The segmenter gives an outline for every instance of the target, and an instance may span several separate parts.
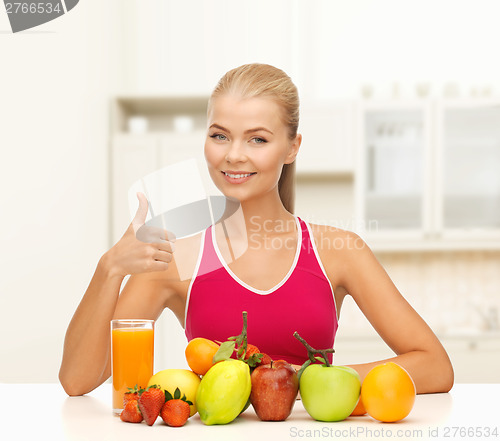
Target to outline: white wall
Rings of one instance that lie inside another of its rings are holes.
[[[2,61],[0,72],[0,204],[1,208],[0,225],[0,308],[2,312],[1,331],[0,382],[56,382],[65,330],[89,281],[99,257],[107,248],[108,212],[107,142],[108,128],[108,98],[117,77],[117,26],[116,2],[82,1],[66,15],[42,26],[19,34],[6,32],[10,27],[2,8],[0,15],[0,46]]]
[[[412,94],[415,82],[430,81],[432,91],[440,94],[444,84],[453,81],[464,91],[488,83],[499,93],[500,60],[496,55],[500,32],[497,22],[499,7],[497,0],[452,1],[344,0],[326,1],[286,0],[242,2],[224,1],[137,0],[115,1],[84,0],[62,18],[21,34],[10,34],[6,14],[0,11],[0,48],[2,59],[0,71],[0,207],[0,260],[1,355],[0,382],[56,381],[65,329],[89,281],[99,257],[108,247],[107,153],[108,119],[108,97],[114,93],[208,93],[220,76],[230,68],[246,62],[267,62],[280,66],[292,75],[306,100],[358,96],[361,84],[374,84],[376,94],[389,95],[391,83],[399,82],[403,94]]]
[[[284,0],[241,2],[229,0],[210,0],[190,2],[157,0],[148,0],[149,9],[139,0],[131,0],[127,5],[126,33],[122,36],[126,49],[126,90],[140,92],[207,93],[227,69],[249,62],[265,62],[277,65],[289,73],[298,86],[302,97],[308,99],[359,98],[361,85],[372,84],[376,98],[392,96],[394,83],[398,83],[400,96],[415,96],[415,84],[428,82],[432,94],[441,95],[448,85],[456,84],[462,96],[471,94],[471,89],[489,85],[499,94],[500,60],[496,55],[500,32],[495,19],[500,15],[500,3],[495,0],[436,1],[432,0]]]

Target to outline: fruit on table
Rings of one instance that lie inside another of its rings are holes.
[[[186,399],[193,403],[190,407],[190,416],[194,415],[197,411],[196,400],[196,396],[197,390],[200,384],[200,377],[191,371],[186,369],[165,369],[154,374],[150,379],[148,383],[148,386],[155,384],[160,386],[164,390],[168,391],[173,396],[177,387],[186,395]]]
[[[305,362],[299,372],[299,385],[301,397],[304,407],[311,417],[320,421],[341,421],[348,417],[357,405],[360,396],[361,384],[360,376],[354,369],[344,366],[331,366],[327,357],[327,352],[333,352],[333,349],[326,349],[318,350],[311,347],[296,331],[293,335],[305,346],[308,352],[309,360]],[[321,354],[322,358],[317,357],[313,354]],[[320,361],[320,364],[310,364]]]
[[[203,375],[214,365],[213,357],[219,348],[219,345],[211,340],[199,337],[191,340],[186,347],[185,354],[186,359],[189,366],[195,374]]]
[[[364,406],[360,395],[358,402],[358,403],[352,412],[350,416],[362,416],[366,414],[367,412]]]
[[[138,402],[137,399],[130,399],[124,404],[124,408],[120,415],[120,419],[125,422],[135,423],[139,423],[143,421],[143,417],[138,406]]]
[[[242,359],[248,362],[251,367],[258,366],[266,364],[270,364],[272,360],[270,356],[264,353],[262,353],[258,347],[252,344],[247,344],[246,350],[243,352]]]
[[[145,422],[149,425],[153,425],[157,418],[165,401],[165,396],[164,392],[160,387],[156,385],[149,386],[139,397],[138,405]]]
[[[179,399],[176,399],[165,402],[160,413],[161,417],[166,424],[172,427],[180,427],[184,425],[188,419],[190,415],[190,407],[188,403]]]
[[[144,389],[138,387],[137,383],[133,388],[128,388],[128,391],[124,393],[123,404],[124,409],[128,401],[134,400],[138,400],[140,395],[144,390]]]
[[[200,383],[196,396],[196,405],[202,422],[207,425],[222,424],[227,424],[234,420],[240,413],[246,404],[250,396],[251,386],[250,368],[247,364],[240,360],[231,359],[222,361],[216,364],[205,374]]]
[[[191,402],[186,399],[185,395],[181,396],[181,391],[177,388],[173,396],[168,393],[166,395],[165,402],[160,412],[160,416],[167,425],[174,427],[179,427],[184,425],[190,416],[190,406]]]
[[[247,360],[253,355],[257,354],[261,354],[261,353],[258,347],[252,344],[247,344],[245,351],[244,349],[243,357],[246,361]]]
[[[349,416],[357,405],[360,396],[361,382],[359,375],[354,369],[344,366],[328,366],[321,364],[310,364],[303,372],[300,379],[300,392],[304,407],[309,414],[315,419],[321,421],[339,421],[343,420]]]
[[[290,364],[283,360],[279,360],[268,364],[259,366],[252,372],[251,377],[252,386],[251,389],[250,400],[259,418],[264,421],[284,421],[290,414],[293,408],[297,395],[299,386],[299,382],[297,374],[295,370]]]
[[[361,392],[361,398],[366,409],[369,415],[378,420],[384,422],[395,422],[403,419],[409,414],[413,407],[416,394],[416,389],[413,380],[408,372],[404,368],[393,362],[388,362],[376,366],[370,370],[363,381]]]
[[[263,356],[260,362],[260,365],[269,364],[273,361],[269,355],[265,353],[263,353]]]

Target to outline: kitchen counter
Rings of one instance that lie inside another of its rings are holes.
[[[449,393],[418,395],[413,410],[407,418],[397,423],[380,423],[367,415],[360,417],[351,417],[341,422],[329,423],[314,421],[304,409],[301,401],[297,401],[290,417],[284,422],[260,422],[251,406],[231,424],[219,426],[205,426],[196,414],[181,428],[166,427],[160,417],[151,428],[144,423],[138,424],[125,423],[111,413],[111,384],[104,384],[86,396],[69,398],[59,384],[0,384],[1,403],[0,408],[1,421],[0,438],[7,440],[37,439],[44,435],[51,440],[204,440],[245,440],[342,439],[371,440],[396,439],[479,439],[488,440],[500,439],[500,425],[498,397],[500,393],[500,384],[456,384]]]

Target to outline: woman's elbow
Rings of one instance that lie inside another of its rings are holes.
[[[452,388],[454,384],[454,371],[451,362],[449,362],[447,367],[447,371],[444,377],[443,382],[443,391],[441,392],[449,392]]]
[[[440,358],[438,362],[436,371],[438,376],[436,379],[437,383],[437,387],[434,393],[445,393],[449,392],[452,388],[454,384],[454,370],[451,362],[446,352]]]
[[[59,380],[61,385],[68,396],[72,396],[71,397],[84,395],[84,391],[75,384],[59,376]]]
[[[72,397],[81,396],[91,391],[86,387],[79,378],[67,374],[61,369],[59,373],[59,381],[64,390],[68,395]]]

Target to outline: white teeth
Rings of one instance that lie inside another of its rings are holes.
[[[232,178],[236,178],[236,179],[250,176],[253,173],[243,174],[233,174],[225,172],[224,172],[226,176],[228,176]]]

